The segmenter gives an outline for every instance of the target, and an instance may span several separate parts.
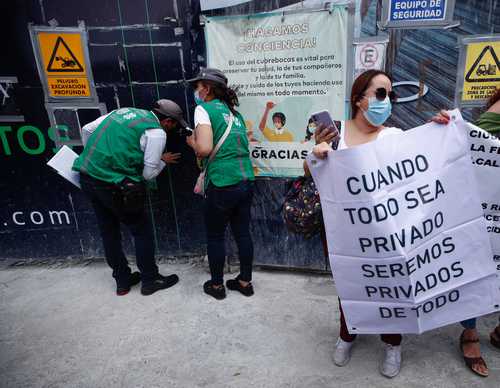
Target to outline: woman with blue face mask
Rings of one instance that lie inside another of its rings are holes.
[[[392,110],[392,103],[397,99],[392,89],[392,83],[390,78],[385,72],[376,70],[369,70],[358,77],[353,84],[351,94],[351,119],[341,123],[340,136],[337,149],[343,149],[367,143],[384,136],[402,133],[401,129],[383,126],[389,118]],[[392,378],[400,372],[401,358],[401,346],[402,336],[398,334],[382,334],[381,339],[384,343],[385,353],[379,370],[384,376]],[[351,352],[356,335],[350,334],[347,327],[339,298],[340,322],[340,333],[336,346],[334,357],[334,361],[337,366],[346,366],[351,357]],[[312,149],[316,157],[324,159],[332,149],[330,141],[333,128],[325,128],[321,126],[316,130],[315,136],[317,145]]]
[[[197,104],[194,117],[195,129],[192,136],[187,137],[187,143],[203,161],[206,170],[205,181],[205,216],[207,239],[207,252],[211,277],[203,286],[204,292],[218,300],[222,300],[227,296],[223,281],[226,252],[225,248],[226,230],[229,225],[238,248],[240,267],[240,273],[237,277],[226,282],[227,288],[247,296],[253,295],[254,291],[252,283],[253,244],[250,232],[251,208],[254,186],[254,174],[249,154],[249,142],[244,118],[236,109],[239,103],[236,91],[228,86],[228,81],[224,73],[217,69],[204,68],[194,79],[189,81],[194,89],[194,97]]]

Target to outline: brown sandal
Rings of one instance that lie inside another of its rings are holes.
[[[474,367],[479,366],[484,366],[487,370],[487,365],[482,357],[468,357],[464,355],[462,356],[466,365],[470,370],[479,376],[484,377],[488,377],[489,373],[488,371],[484,374],[479,372],[474,369]],[[472,343],[479,343],[479,339],[467,340],[464,337],[464,332],[461,333],[460,340],[460,349],[463,354],[463,348],[465,344]]]
[[[490,334],[490,343],[495,347],[500,349],[500,325],[499,325],[495,327],[495,329]]]

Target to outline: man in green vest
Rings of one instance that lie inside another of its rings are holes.
[[[153,226],[145,207],[146,194],[145,181],[155,178],[163,169],[167,163],[177,163],[181,154],[164,153],[168,133],[178,128],[188,128],[181,109],[175,102],[163,99],[156,102],[152,111],[133,108],[119,108],[82,127],[83,153],[74,161],[73,170],[79,171],[82,190],[89,198],[95,211],[107,262],[112,269],[117,286],[117,295],[126,295],[132,287],[142,281],[141,291],[142,295],[150,295],[159,290],[169,288],[178,282],[178,275],[163,276],[159,273],[154,254]],[[122,249],[120,226],[121,222],[128,226],[134,238],[137,265],[140,272],[132,272]]]

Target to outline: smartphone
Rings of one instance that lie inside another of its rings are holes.
[[[311,115],[312,120],[318,125],[322,124],[326,126],[326,127],[333,126],[334,124],[328,111],[324,111],[316,112]]]
[[[183,136],[187,136],[188,137],[192,135],[193,134],[193,130],[190,128],[187,127],[179,130],[179,135]]]
[[[332,120],[332,119],[328,111],[324,111],[316,112],[311,115],[311,119],[318,125],[323,124],[332,131],[337,130],[340,135],[341,127],[341,122],[336,120]],[[336,150],[338,146],[339,137],[338,137],[332,142],[331,146]]]

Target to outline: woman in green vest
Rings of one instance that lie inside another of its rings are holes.
[[[236,278],[225,282],[228,289],[238,291],[247,297],[253,295],[252,276],[253,244],[250,232],[251,204],[253,196],[254,176],[249,154],[247,131],[243,117],[235,108],[239,103],[235,91],[228,87],[225,75],[217,69],[202,69],[196,78],[189,81],[195,90],[195,100],[198,105],[194,114],[195,130],[193,136],[187,137],[187,143],[203,161],[203,166],[206,170],[205,179],[205,218],[207,238],[207,254],[212,278],[204,284],[204,292],[219,300],[225,298],[226,293],[223,281],[223,272],[225,261],[225,231],[229,223],[238,248],[240,264],[240,273]]]
[[[460,323],[464,328],[460,338],[460,347],[462,351],[464,360],[467,366],[475,373],[483,377],[487,377],[489,373],[487,365],[481,355],[479,340],[479,336],[476,328],[477,318],[473,318]],[[475,124],[479,127],[491,133],[496,136],[500,136],[500,88],[497,88],[488,101],[485,108],[485,112],[481,114]],[[500,322],[490,334],[490,341],[493,346],[500,349]],[[442,111],[432,119],[435,123],[448,124],[450,117],[446,111]]]

